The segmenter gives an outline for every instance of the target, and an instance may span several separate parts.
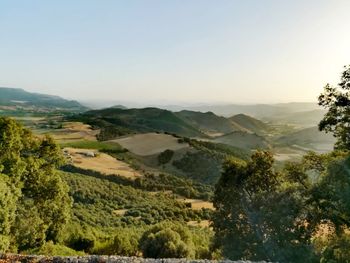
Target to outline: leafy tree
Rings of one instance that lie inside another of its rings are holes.
[[[349,66],[345,66],[345,70],[343,72],[341,77],[341,81],[336,88],[328,84],[324,88],[324,92],[320,95],[318,99],[321,106],[322,106],[329,110],[319,124],[319,128],[321,131],[332,132],[337,139],[338,139],[335,148],[342,149],[350,149],[350,64]]]
[[[13,244],[21,250],[31,248],[39,244],[43,244],[45,240],[58,241],[60,234],[68,220],[70,214],[71,200],[68,194],[68,187],[61,178],[56,169],[63,164],[63,158],[59,147],[50,137],[38,138],[34,137],[30,131],[24,128],[14,120],[7,118],[0,118],[0,161],[1,173],[0,177],[7,177],[11,189],[16,197],[16,218],[11,227],[11,236],[14,237]]]
[[[162,152],[158,155],[158,161],[159,165],[163,165],[169,162],[172,158],[174,154],[174,151],[169,149],[166,150]]]
[[[222,175],[216,187],[214,199],[214,205],[216,209],[213,219],[215,238],[214,248],[222,248],[223,255],[232,259],[268,260],[286,262],[312,262],[312,255],[309,244],[310,234],[305,224],[306,216],[302,200],[303,196],[299,190],[299,185],[288,184],[284,177],[273,170],[273,156],[267,152],[257,151],[252,156],[250,161],[246,162],[230,159],[225,163]],[[300,176],[302,181],[304,176]]]
[[[145,232],[140,240],[140,248],[142,252],[144,257],[159,258],[193,258],[195,255],[191,234],[188,229],[177,223],[164,222],[156,225],[149,230]]]
[[[11,226],[14,220],[15,216],[16,204],[15,205],[16,199],[11,190],[8,184],[8,179],[6,176],[2,175],[0,170],[0,251],[6,251],[10,244],[10,234]]]

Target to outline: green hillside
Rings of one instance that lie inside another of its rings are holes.
[[[238,131],[239,132],[234,132],[218,137],[213,140],[214,142],[226,144],[239,148],[247,150],[262,149],[266,149],[270,148],[270,146],[268,142],[262,137],[256,134]]]
[[[239,114],[231,117],[229,119],[234,125],[242,128],[243,129],[252,133],[261,134],[263,134],[270,130],[269,126],[263,122],[257,119],[247,115],[243,114]]]
[[[193,111],[184,110],[176,113],[176,114],[186,121],[190,123],[205,133],[210,134],[220,133],[224,134],[239,130],[241,130],[227,119],[223,117],[218,116],[211,112],[207,112],[205,113]]]
[[[276,144],[277,143],[284,146],[296,146],[322,152],[331,151],[336,140],[333,135],[322,132],[318,130],[318,127],[311,127],[304,129],[300,130],[281,137],[276,140]]]
[[[74,117],[73,119],[82,121],[91,125],[101,128],[105,134],[102,139],[112,139],[120,135],[133,133],[156,132],[163,132],[176,134],[181,136],[192,137],[200,136],[201,137],[205,136],[204,134],[171,111],[155,108],[129,109],[106,108],[108,109],[89,111]]]
[[[0,106],[5,106],[12,107],[14,109],[18,108],[31,111],[56,110],[82,111],[88,109],[76,101],[72,100],[67,100],[57,96],[35,93],[31,93],[26,91],[22,89],[8,88],[0,87]]]

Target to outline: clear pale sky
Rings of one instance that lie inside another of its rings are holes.
[[[255,0],[209,0],[109,0],[82,0],[34,1],[0,0],[0,86],[24,88],[29,91],[60,95],[65,98],[171,102],[207,102],[262,103],[298,101],[314,101],[327,82],[337,83],[344,64],[350,64],[350,1],[346,0]]]

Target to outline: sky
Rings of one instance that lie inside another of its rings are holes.
[[[308,101],[315,101],[326,83],[337,84],[344,65],[350,64],[350,1],[346,0],[210,0],[64,0],[54,1],[0,0],[0,86],[22,88],[29,91],[58,95],[66,98],[82,100],[105,100],[166,103],[266,103]]]

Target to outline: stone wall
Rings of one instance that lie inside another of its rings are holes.
[[[68,257],[56,257],[38,256],[26,255],[4,254],[0,254],[0,263],[17,263],[21,262],[26,263],[247,263],[252,261],[234,261],[224,260],[220,261],[208,260],[197,260],[175,259],[148,259],[133,257],[106,256],[88,256],[74,257],[76,256]],[[265,261],[255,262],[258,263],[266,263]]]

